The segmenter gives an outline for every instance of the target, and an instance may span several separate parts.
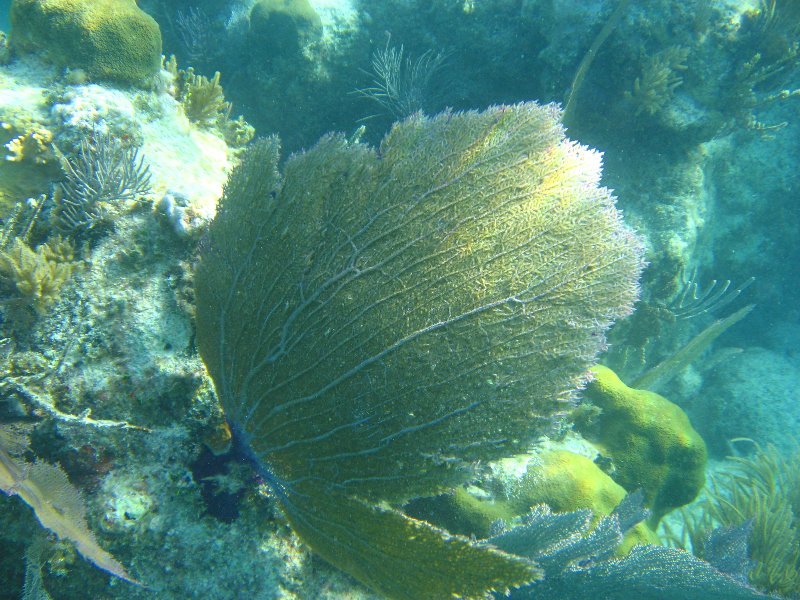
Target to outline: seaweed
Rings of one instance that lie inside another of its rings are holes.
[[[687,344],[670,357],[656,365],[637,377],[631,384],[635,388],[648,389],[658,382],[665,383],[678,374],[700,355],[702,351],[706,348],[720,335],[730,327],[745,317],[756,306],[751,304],[740,309],[727,317],[715,321],[690,340]]]
[[[725,526],[737,526],[752,520],[752,531],[749,536],[749,555],[754,565],[749,577],[752,583],[769,591],[793,597],[800,595],[800,481],[800,451],[785,458],[772,444],[764,448],[753,442],[756,452],[751,458],[731,457],[732,466],[713,477],[700,506],[710,516],[710,522]],[[739,439],[731,441],[750,441]]]
[[[441,69],[447,57],[446,53],[428,50],[415,59],[405,54],[403,44],[398,47],[391,46],[388,38],[385,47],[374,52],[371,61],[373,80],[370,87],[354,90],[357,95],[376,101],[390,115],[396,119],[401,119],[423,108],[428,102],[426,96],[430,81],[434,74]]]
[[[487,539],[501,549],[531,558],[545,570],[544,580],[510,593],[512,600],[567,598],[571,600],[640,600],[750,600],[772,598],[747,585],[742,579],[750,563],[742,561],[743,543],[724,544],[727,531],[712,532],[710,545],[719,548],[713,563],[702,560],[685,551],[652,544],[635,546],[626,556],[614,558],[613,552],[622,542],[627,529],[646,518],[648,513],[642,507],[643,494],[636,492],[627,496],[610,515],[595,520],[591,510],[584,510],[568,513],[552,513],[545,504],[533,507],[522,523]]]

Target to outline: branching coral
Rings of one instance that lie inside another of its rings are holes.
[[[216,72],[210,80],[205,76],[196,74],[191,66],[184,71],[179,71],[179,97],[184,107],[185,113],[188,119],[204,127],[210,128],[223,123],[228,119],[231,109],[231,104],[225,101],[223,90],[219,83],[220,73]]]
[[[21,162],[25,161],[35,164],[45,164],[54,158],[50,145],[52,141],[52,132],[43,127],[33,127],[32,129],[16,136],[6,143],[5,148],[9,151],[5,159],[14,162]]]
[[[113,205],[139,199],[150,191],[150,171],[135,147],[125,145],[118,139],[108,134],[96,134],[82,137],[78,154],[71,159],[56,149],[66,181],[61,184],[61,194],[56,195],[57,217],[64,228],[70,231],[84,231],[97,226],[106,216]]]
[[[18,238],[15,238],[8,249],[0,251],[0,271],[12,281],[20,293],[29,299],[37,312],[43,313],[59,298],[60,290],[73,273],[79,263],[73,261],[74,252],[69,242],[58,238],[39,246],[34,250]]]
[[[255,130],[241,115],[236,119],[227,119],[222,128],[222,132],[226,142],[230,146],[236,148],[241,148],[247,145],[255,136]]]
[[[684,83],[679,72],[687,70],[686,61],[689,49],[679,46],[674,46],[665,49],[650,57],[642,68],[641,76],[635,79],[632,91],[625,92],[625,97],[632,101],[635,106],[635,115],[637,116],[643,112],[653,115],[668,105],[673,98],[675,89]]]

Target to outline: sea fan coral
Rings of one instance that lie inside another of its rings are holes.
[[[609,190],[599,187],[600,154],[565,139],[556,105],[525,104],[493,107],[484,112],[443,113],[431,119],[418,114],[396,125],[377,150],[337,135],[326,135],[314,148],[289,160],[281,177],[276,139],[262,141],[250,150],[229,181],[196,275],[198,345],[229,419],[235,448],[254,465],[300,536],[320,555],[391,599],[437,599],[474,598],[537,578],[534,564],[444,532],[378,504],[439,492],[470,477],[472,463],[518,452],[565,410],[603,344],[603,333],[614,319],[631,312],[643,263],[641,240],[622,223]]]

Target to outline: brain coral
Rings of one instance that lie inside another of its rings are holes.
[[[130,83],[138,83],[159,70],[162,47],[159,26],[152,18],[137,7],[135,0],[12,0],[10,12],[11,30],[10,38],[13,48],[18,51],[39,53],[59,66],[85,69],[91,77]]]
[[[254,44],[267,55],[275,55],[286,56],[296,54],[304,43],[320,35],[322,27],[320,17],[311,5],[308,0],[259,0],[252,8],[249,19],[250,23],[249,34],[250,42]]]

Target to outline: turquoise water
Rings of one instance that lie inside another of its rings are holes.
[[[509,586],[513,598],[800,598],[800,455],[798,270],[800,118],[800,10],[789,0],[744,3],[692,0],[681,3],[417,0],[180,1],[145,0],[113,7],[86,1],[84,16],[36,17],[40,2],[25,2],[17,46],[0,50],[0,485],[0,598],[111,598],[474,598]],[[0,2],[0,29],[8,31],[8,2]],[[121,20],[137,23],[138,37],[125,37]]]
[[[10,27],[10,21],[9,23],[8,13],[10,6],[10,1],[0,2],[0,30],[8,31]]]

